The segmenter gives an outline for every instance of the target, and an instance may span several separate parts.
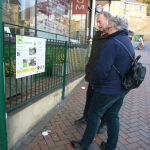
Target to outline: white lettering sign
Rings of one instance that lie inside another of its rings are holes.
[[[77,5],[76,6],[76,10],[84,9],[85,6],[83,5],[79,5],[81,6]]]

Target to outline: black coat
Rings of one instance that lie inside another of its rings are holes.
[[[91,52],[88,63],[87,64],[85,70],[85,75],[86,73],[85,78],[85,79],[87,82],[91,82],[93,71],[94,65],[95,67],[96,60],[99,54],[101,47],[105,41],[106,40],[106,36],[101,36],[101,32],[99,31],[98,30],[95,34],[95,36],[93,38],[91,50]]]

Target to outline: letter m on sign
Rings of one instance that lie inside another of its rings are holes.
[[[72,0],[72,14],[84,14],[88,13],[88,0]]]

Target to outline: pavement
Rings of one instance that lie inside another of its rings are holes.
[[[70,144],[70,140],[79,140],[82,136],[86,125],[74,125],[74,121],[82,116],[82,113],[85,105],[86,93],[86,89],[82,89],[81,87],[87,88],[88,84],[83,80],[75,89],[66,99],[60,107],[59,105],[58,111],[46,117],[45,121],[41,122],[42,125],[37,125],[34,130],[27,135],[22,141],[20,145],[13,149],[18,150],[74,150]],[[120,114],[120,130],[119,139],[116,150],[150,150],[150,42],[145,42],[145,50],[136,50],[136,55],[140,54],[143,57],[139,60],[147,67],[147,72],[145,80],[139,88],[130,91],[124,100],[124,103],[121,109]],[[102,134],[98,134],[95,138],[91,146],[91,150],[100,150],[99,146],[102,141],[107,139],[106,133]],[[134,47],[138,43],[133,43]]]

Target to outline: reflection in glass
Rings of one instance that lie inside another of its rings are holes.
[[[56,1],[48,0],[37,0],[37,29],[43,30],[52,33],[54,33],[67,36],[69,35],[69,1],[67,0],[54,0]],[[40,36],[40,32],[38,32],[38,36]]]
[[[28,28],[35,28],[35,0],[3,0],[3,22],[5,23],[5,27],[9,28],[11,33],[14,33],[24,35],[34,35],[34,30]],[[14,25],[9,25],[9,24],[15,24]],[[25,26],[21,28],[20,26]],[[28,27],[27,28],[23,28],[26,27]]]
[[[64,37],[68,37],[69,35],[69,22],[70,0],[3,0],[3,20],[5,28],[5,32],[7,33],[25,35],[35,36],[36,32],[34,31],[37,29],[37,35],[37,36],[46,37],[57,39],[57,38],[61,39]],[[40,31],[38,31],[38,30],[42,30]],[[47,32],[42,32],[45,31]]]

